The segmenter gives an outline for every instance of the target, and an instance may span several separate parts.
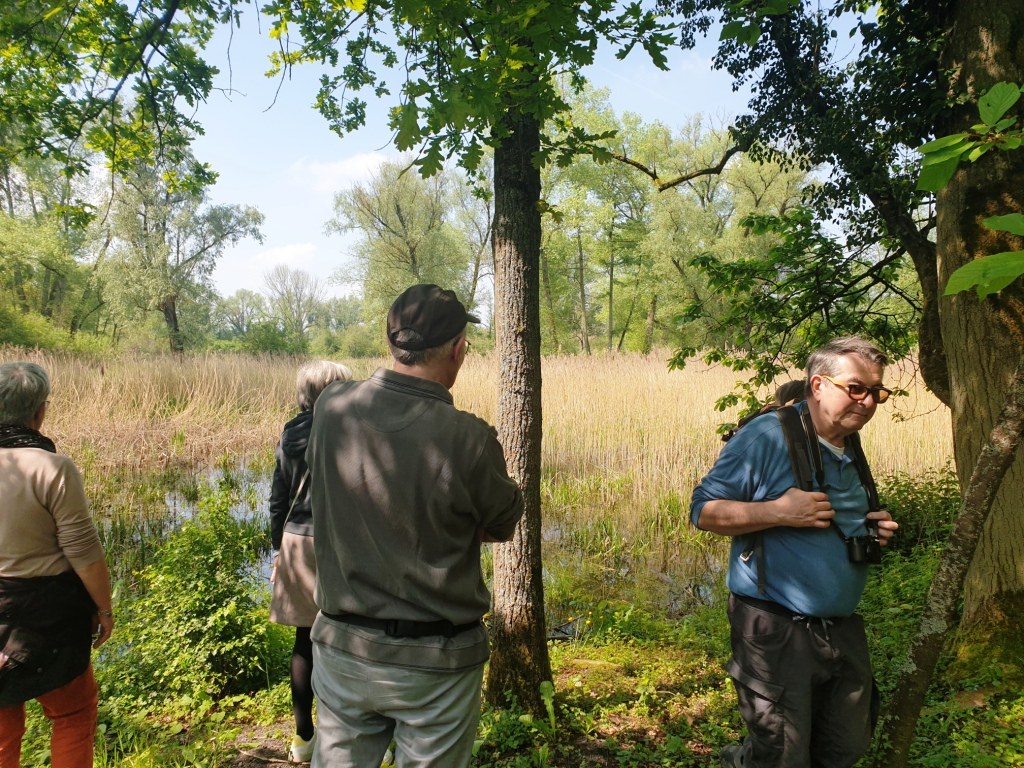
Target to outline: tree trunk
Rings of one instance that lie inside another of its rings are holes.
[[[624,345],[624,339],[628,332],[631,325],[633,316],[635,312],[638,295],[639,287],[637,284],[634,288],[634,293],[631,299],[627,315],[620,333],[616,347],[616,352],[621,352]]]
[[[588,309],[586,297],[585,262],[581,233],[577,230],[578,258],[577,263],[577,277],[579,286],[581,349],[588,357],[591,353],[589,334]]]
[[[510,111],[503,126],[508,132],[494,151],[495,224],[493,232],[496,304],[501,365],[498,410],[498,436],[505,450],[510,474],[522,487],[526,511],[511,541],[494,547],[494,608],[490,625],[492,649],[485,696],[494,705],[508,704],[510,695],[531,712],[544,712],[539,690],[541,682],[553,680],[547,646],[542,576],[540,479],[542,430],[539,283],[541,221],[538,206],[541,189],[540,172],[531,162],[539,148],[540,126],[534,118]]]
[[[163,300],[159,308],[163,315],[168,329],[170,350],[174,353],[180,353],[184,351],[184,346],[179,324],[176,308],[176,302],[174,297],[170,297]]]
[[[615,260],[613,236],[613,230],[609,227],[609,258],[608,281],[608,318],[607,341],[607,349],[610,353],[613,348],[614,324],[614,291],[615,269]]]
[[[1020,279],[997,295],[981,300],[972,291],[939,300],[941,332],[949,374],[955,463],[965,498],[930,593],[925,615],[890,710],[889,747],[876,764],[901,768],[907,764],[914,728],[947,633],[956,626],[957,606],[963,590],[964,620],[974,626],[973,636],[987,646],[979,653],[1020,670],[1020,663],[1004,630],[1009,616],[1012,623],[1024,598],[1024,577],[1018,554],[1024,519],[1020,499],[1024,492],[1024,462],[1016,452],[1024,425],[1024,389],[1021,350],[1024,346],[1024,288]],[[981,223],[989,216],[1024,211],[1024,151],[989,153],[975,163],[962,166],[937,197],[937,252],[939,285],[945,285],[953,271],[977,257],[1024,247],[1022,240],[987,228]],[[993,0],[962,0],[953,6],[953,28],[944,50],[944,68],[954,73],[950,93],[970,93],[974,100],[997,81],[1024,81],[1024,5]],[[966,130],[977,118],[966,109],[940,134]]]
[[[651,298],[648,308],[646,323],[644,342],[642,350],[644,354],[648,354],[652,351],[653,347],[658,296],[655,293]]]
[[[916,724],[935,668],[950,632],[956,628],[959,619],[958,608],[966,577],[995,497],[1007,471],[1014,461],[1024,430],[1024,358],[1019,358],[1006,403],[987,442],[983,448],[971,477],[964,490],[964,498],[950,539],[930,588],[919,631],[909,650],[909,662],[905,666],[888,712],[890,723],[886,745],[876,757],[875,768],[907,768]]]
[[[996,296],[981,300],[972,291],[944,298],[941,305],[942,330],[950,371],[955,461],[961,484],[965,485],[1005,399],[1024,340],[1024,282],[1019,280]],[[991,152],[974,164],[963,166],[937,198],[937,237],[940,279],[944,286],[951,272],[976,257],[1008,250],[1024,249],[1024,240],[983,227],[982,220],[989,216],[1024,211],[1024,148],[1011,152]],[[955,24],[946,48],[946,64],[960,75],[952,83],[952,93],[970,92],[976,97],[1000,80],[1024,83],[1024,4],[985,0],[962,0],[956,4]],[[1004,480],[968,576],[965,597],[965,618],[974,621],[992,609],[997,614],[1002,597],[1019,597],[1024,590],[1024,569],[1020,569],[1019,542],[1024,532],[1024,511],[1019,500],[1024,496],[1024,461],[1019,456]],[[962,116],[960,131],[976,121],[976,112]]]

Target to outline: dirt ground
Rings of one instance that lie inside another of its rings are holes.
[[[238,747],[238,753],[230,764],[231,768],[264,768],[269,765],[296,765],[287,759],[287,742],[280,737],[282,726],[276,724],[268,726],[256,726],[246,729],[236,740]]]

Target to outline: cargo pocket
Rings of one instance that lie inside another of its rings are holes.
[[[749,674],[735,659],[731,659],[725,667],[734,681],[741,714],[748,728],[748,733],[759,761],[774,764],[781,760],[784,751],[785,729],[785,719],[781,703],[784,691],[784,686],[767,682]]]

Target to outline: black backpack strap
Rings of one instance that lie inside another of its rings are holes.
[[[775,411],[782,427],[789,454],[791,466],[798,488],[811,492],[815,487],[815,476],[820,472],[821,462],[816,436],[813,432],[813,425],[810,426],[810,434],[807,429],[809,420],[803,420],[797,409],[791,406],[786,406]]]
[[[847,437],[847,445],[851,448],[853,460],[868,497],[869,511],[878,511],[881,507],[878,492],[868,463],[862,448],[859,433],[853,433]]]
[[[809,418],[803,419],[800,412],[794,406],[783,406],[774,411],[781,424],[790,460],[791,468],[798,488],[808,491],[814,490],[816,478],[819,488],[823,482],[823,468],[816,434]],[[764,553],[762,531],[752,535],[751,545],[745,554],[754,556],[757,572],[758,591],[764,593],[766,585],[766,563]]]

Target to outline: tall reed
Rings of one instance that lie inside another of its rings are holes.
[[[49,369],[54,387],[45,431],[88,472],[104,474],[248,462],[258,458],[267,459],[285,421],[295,413],[294,377],[300,361],[289,357],[224,355],[176,356],[123,355],[102,359],[2,348],[0,360],[31,359]],[[664,352],[647,355],[556,356],[543,359],[543,465],[547,476],[614,505],[626,519],[670,494],[686,499],[722,447],[716,426],[736,419],[736,408],[719,413],[712,404],[732,387],[736,373],[696,364],[681,371],[668,371]],[[864,431],[865,448],[877,475],[901,472],[914,476],[947,465],[952,457],[948,411],[917,383],[895,370],[896,380],[907,379],[906,395],[884,404]],[[453,390],[456,405],[493,423],[499,384],[499,362],[494,354],[470,356]],[[383,360],[346,360],[358,377],[368,376]]]

